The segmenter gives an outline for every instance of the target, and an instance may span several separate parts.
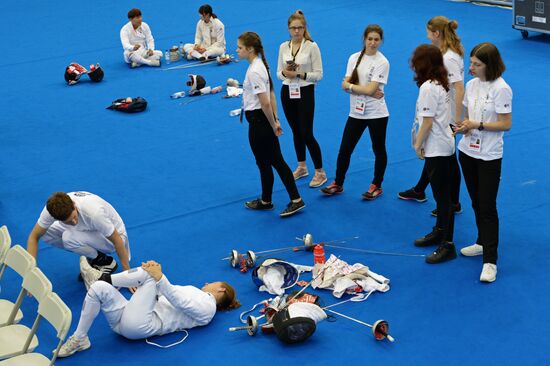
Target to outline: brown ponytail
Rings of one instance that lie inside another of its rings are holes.
[[[442,53],[444,54],[450,49],[462,57],[464,56],[464,49],[458,36],[456,30],[458,27],[458,22],[454,20],[450,20],[443,16],[435,16],[428,21],[427,27],[431,32],[439,31],[442,36],[442,42],[440,48]]]
[[[266,68],[268,75],[270,87],[270,91],[273,91],[273,84],[268,65],[265,55],[261,40],[258,34],[254,32],[246,32],[239,35],[238,40],[246,47],[252,47],[255,53],[260,57]]]
[[[366,27],[363,36],[363,47],[352,73],[348,82],[351,84],[357,84],[359,80],[358,72],[357,70],[359,66],[366,51],[365,45],[365,41],[369,33],[374,32],[379,34],[382,41],[383,39],[383,30],[380,26],[375,24],[371,24]]]

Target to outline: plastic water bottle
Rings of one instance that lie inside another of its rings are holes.
[[[315,245],[313,252],[314,258],[314,264],[324,264],[326,260],[325,255],[324,247],[321,245]]]
[[[240,109],[234,109],[229,112],[230,117],[232,117],[239,116],[241,114],[242,110]]]
[[[321,245],[315,245],[313,250],[314,260],[314,266],[312,275],[315,277],[317,276],[319,272],[323,267],[323,265],[326,261],[324,247]]]
[[[164,55],[166,64],[170,64],[171,63],[170,56],[170,52],[167,50],[166,50]]]
[[[177,92],[173,93],[170,97],[173,99],[177,99],[180,98],[185,97],[185,91],[179,91],[181,92]]]

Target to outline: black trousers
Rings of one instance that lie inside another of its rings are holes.
[[[377,118],[373,119],[357,119],[349,116],[344,130],[337,161],[337,167],[335,180],[338,185],[343,186],[346,174],[350,164],[351,156],[365,129],[368,127],[371,139],[372,147],[375,157],[374,177],[372,181],[377,187],[381,187],[387,164],[387,156],[385,143],[386,139],[386,133],[388,121],[388,117]]]
[[[281,89],[281,100],[284,113],[293,133],[293,138],[297,159],[300,163],[306,161],[306,146],[316,169],[320,169],[323,167],[321,149],[313,134],[314,112],[315,106],[314,85],[305,86],[300,88],[301,99],[290,99],[289,94],[289,85],[283,85]]]
[[[451,202],[456,205],[460,202],[459,198],[460,190],[461,178],[461,174],[457,159],[455,153],[452,157],[451,168],[452,189],[451,192]],[[417,184],[413,189],[417,192],[425,192],[426,189],[429,183],[429,179],[428,174],[425,162],[422,172],[421,176]]]
[[[261,175],[262,193],[262,200],[266,202],[271,202],[274,180],[273,168],[275,168],[285,187],[291,200],[300,198],[291,170],[284,160],[281,151],[278,137],[274,133],[272,128],[263,112],[260,108],[259,110],[245,111],[246,118],[249,123],[249,142]]]
[[[487,161],[473,158],[459,151],[459,158],[467,189],[471,198],[478,231],[478,235],[476,243],[483,246],[483,262],[496,264],[498,257],[499,227],[499,221],[496,202],[501,175],[501,169],[502,159]]]
[[[451,173],[451,167],[453,159],[456,160],[456,156],[454,155],[444,157],[440,156],[436,157],[425,157],[425,165],[434,197],[437,205],[437,216],[436,227],[444,230],[444,240],[452,242],[454,231],[454,213],[452,212],[451,199],[452,184]]]

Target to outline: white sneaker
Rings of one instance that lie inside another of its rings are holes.
[[[497,267],[495,264],[489,263],[485,263],[484,262],[482,271],[480,277],[480,281],[483,282],[494,282],[496,279],[497,271]]]
[[[297,180],[303,177],[305,177],[309,175],[307,168],[308,167],[302,166],[298,166],[294,172],[293,171],[293,176],[295,180]]]
[[[89,289],[92,284],[98,280],[102,273],[101,271],[92,267],[85,256],[80,256],[80,271],[87,290]]]
[[[136,68],[140,66],[141,65],[136,62],[131,62],[130,67],[132,68]]]
[[[461,254],[465,256],[478,256],[483,255],[483,246],[480,245],[476,243],[475,244],[465,247],[460,250]]]
[[[70,356],[77,352],[89,349],[91,346],[88,336],[87,336],[82,339],[78,339],[73,335],[68,338],[68,339],[61,347],[57,356],[61,358]]]

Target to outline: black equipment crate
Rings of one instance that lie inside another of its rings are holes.
[[[522,36],[525,38],[528,36],[528,32],[531,31],[550,34],[550,18],[548,17],[550,14],[550,0],[513,0],[513,23],[512,27],[521,31]]]

